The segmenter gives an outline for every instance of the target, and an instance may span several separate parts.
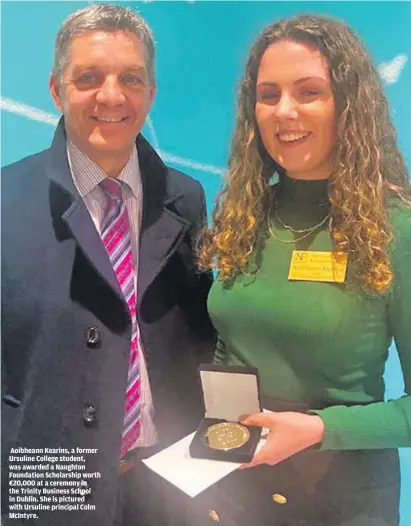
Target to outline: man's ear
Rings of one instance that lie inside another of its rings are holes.
[[[49,88],[51,96],[56,107],[59,111],[63,113],[63,108],[61,98],[61,88],[59,84],[56,76],[52,73],[49,78]]]
[[[157,89],[157,86],[155,81],[153,81],[149,88],[150,90],[149,94],[150,102],[150,109],[152,105],[153,104]]]

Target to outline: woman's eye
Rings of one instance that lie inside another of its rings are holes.
[[[259,99],[263,101],[271,102],[275,102],[279,98],[279,94],[274,92],[265,92],[267,93],[262,93],[259,95]]]
[[[319,95],[320,92],[317,90],[311,89],[313,90],[304,90],[302,93],[302,95],[310,97],[310,96],[314,96]]]

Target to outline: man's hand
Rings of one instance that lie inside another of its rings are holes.
[[[262,464],[274,465],[305,449],[321,442],[324,436],[324,425],[322,419],[317,415],[308,415],[296,412],[266,412],[249,415],[240,422],[246,425],[254,425],[264,427],[269,429],[269,434],[267,438],[267,442],[254,456],[250,463],[242,465],[240,469],[252,467]]]

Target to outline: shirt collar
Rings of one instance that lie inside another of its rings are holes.
[[[93,161],[72,142],[68,138],[67,143],[67,151],[68,159],[74,182],[78,190],[81,197],[83,198],[88,194],[106,178],[107,174]],[[131,155],[127,163],[119,174],[118,179],[125,183],[131,190],[135,197],[139,197],[139,191],[141,174],[140,172],[138,156],[136,145],[134,145]]]

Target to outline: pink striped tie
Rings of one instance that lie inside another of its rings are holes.
[[[123,457],[140,435],[140,381],[138,351],[138,332],[136,314],[136,295],[134,283],[134,272],[131,245],[131,231],[127,209],[121,197],[121,183],[115,179],[107,178],[101,183],[106,193],[108,200],[104,218],[102,222],[101,236],[110,259],[120,286],[128,306],[132,323],[131,347],[127,387],[125,399],[124,425],[122,434],[121,457]]]

